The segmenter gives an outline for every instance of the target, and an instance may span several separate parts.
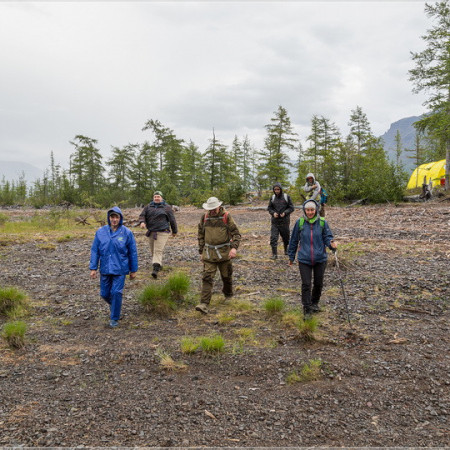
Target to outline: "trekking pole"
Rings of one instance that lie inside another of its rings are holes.
[[[338,276],[340,283],[343,295],[345,305],[346,309],[347,317],[348,322],[351,329],[350,315],[348,305],[347,298],[341,273],[338,259],[337,254],[337,250],[333,249],[336,265]]]

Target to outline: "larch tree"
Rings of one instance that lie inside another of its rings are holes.
[[[450,150],[450,0],[445,0],[431,4],[425,4],[425,14],[433,20],[433,25],[422,38],[426,44],[426,48],[420,52],[411,52],[411,57],[416,66],[409,71],[410,79],[414,84],[413,93],[423,92],[429,96],[423,105],[428,108],[428,112],[423,119],[418,121],[413,125],[420,131],[426,131],[428,135],[436,135],[445,151],[446,163],[445,188],[449,190]]]
[[[288,184],[289,168],[289,157],[287,151],[295,151],[298,141],[298,135],[294,131],[286,109],[280,105],[270,120],[270,124],[265,125],[267,132],[267,136],[264,143],[264,148],[260,153],[262,160],[259,170],[258,177],[265,185],[267,189],[276,182],[283,184]]]

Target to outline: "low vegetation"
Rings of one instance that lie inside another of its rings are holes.
[[[268,299],[263,303],[263,307],[266,312],[270,315],[273,315],[281,313],[285,308],[285,304],[284,300],[280,297],[273,297]]]
[[[183,337],[180,344],[182,353],[187,354],[192,354],[196,352],[200,346],[200,344],[199,340],[191,337]]]
[[[5,316],[13,319],[16,318],[21,317],[27,313],[29,306],[29,301],[27,296],[24,292],[20,290],[15,287],[0,287],[0,316]]]
[[[220,335],[212,335],[214,336],[200,338],[200,345],[203,351],[207,353],[218,353],[222,352],[225,348],[225,342],[222,336]]]
[[[310,317],[305,317],[303,321],[300,321],[297,325],[298,330],[301,338],[306,341],[312,341],[316,340],[315,333],[318,327],[318,320],[316,316],[308,316]]]
[[[187,365],[186,364],[182,362],[178,362],[173,359],[170,354],[161,349],[158,349],[156,353],[157,356],[160,360],[160,365],[162,369],[170,371],[182,371],[187,369]]]
[[[307,382],[319,380],[321,376],[322,361],[318,359],[312,359],[307,363],[306,363],[301,367],[300,372],[294,370],[287,375],[286,380],[287,383],[292,384],[298,382]]]
[[[25,322],[21,321],[15,321],[13,322],[9,322],[4,325],[2,332],[2,336],[11,348],[18,349],[24,347],[25,343],[25,335],[27,327]]]
[[[138,296],[138,300],[147,312],[152,313],[161,317],[166,317],[178,309],[178,307],[184,303],[190,286],[190,280],[188,276],[181,271],[170,276],[166,282],[162,283],[150,283],[144,288]]]

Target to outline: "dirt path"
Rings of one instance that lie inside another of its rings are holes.
[[[47,250],[34,241],[0,247],[0,285],[14,285],[28,292],[33,302],[33,314],[26,319],[29,327],[27,347],[15,352],[0,341],[0,446],[277,446],[449,446],[449,349],[450,207],[446,204],[379,206],[355,208],[328,208],[327,218],[340,246],[339,254],[354,332],[350,334],[333,256],[330,255],[316,340],[308,343],[299,338],[297,331],[276,317],[268,317],[261,304],[269,297],[281,296],[291,310],[300,306],[298,268],[288,268],[286,259],[269,260],[269,218],[266,211],[230,208],[244,238],[233,270],[237,293],[232,303],[223,303],[218,281],[210,315],[202,317],[189,306],[169,318],[157,318],[143,312],[135,296],[152,278],[147,244],[140,230],[133,229],[138,240],[141,270],[136,282],[127,281],[123,310],[125,316],[117,330],[107,329],[107,309],[98,295],[98,284],[89,280],[87,267],[92,236],[58,243]],[[198,298],[200,271],[196,241],[196,226],[202,211],[188,208],[176,213],[181,233],[168,243],[161,280],[180,268],[192,276],[191,300]],[[226,350],[219,355],[183,354],[179,345],[184,336],[196,337],[220,334],[226,342]],[[312,360],[321,360],[320,380],[288,383],[288,376]],[[165,353],[186,367],[170,370],[161,367],[161,355]],[[134,217],[137,211],[127,211],[127,217]]]

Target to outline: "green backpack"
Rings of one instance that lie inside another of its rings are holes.
[[[302,217],[298,219],[299,229],[300,234],[302,232],[305,221],[305,219],[306,218]],[[323,217],[319,217],[320,223],[320,227],[321,225],[322,229],[324,228],[325,220],[325,218]]]

